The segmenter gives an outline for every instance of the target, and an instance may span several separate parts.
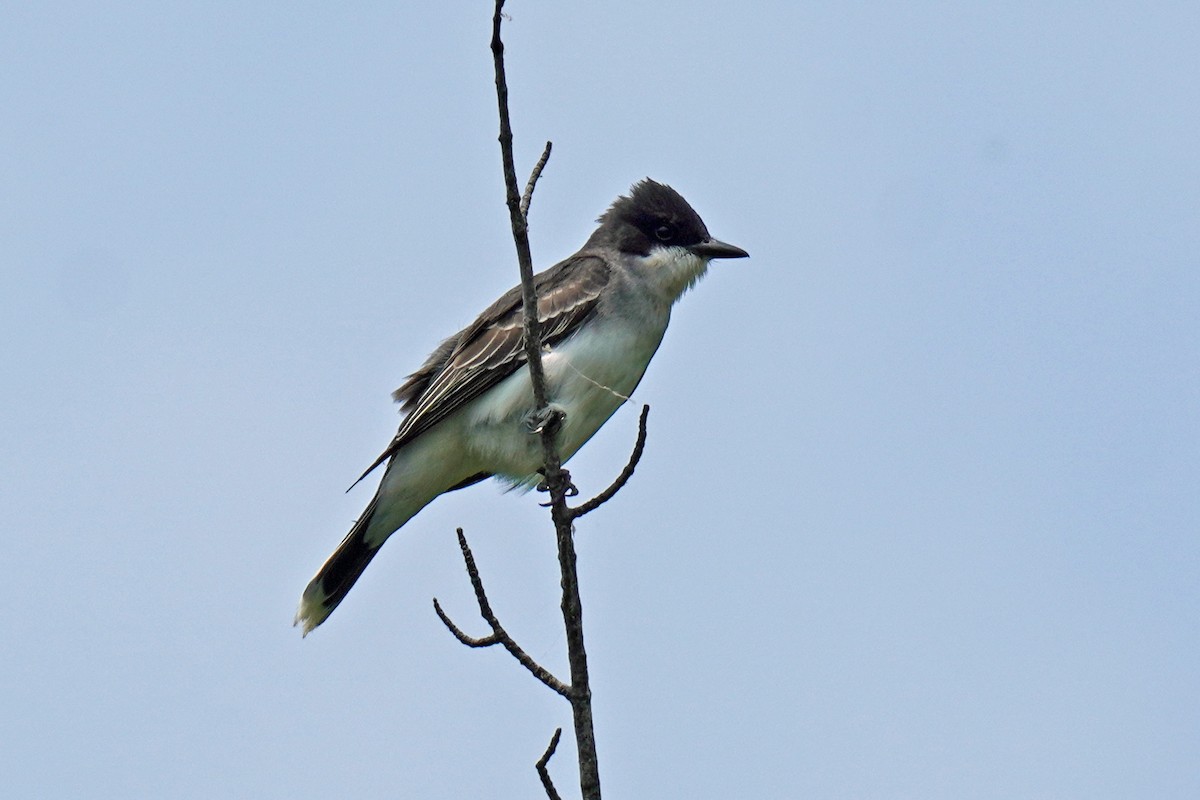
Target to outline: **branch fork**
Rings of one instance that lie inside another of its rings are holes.
[[[502,626],[491,607],[475,562],[462,528],[457,528],[457,537],[471,583],[474,589],[481,617],[491,626],[492,634],[482,637],[472,637],[463,632],[448,616],[441,607],[437,599],[433,600],[435,611],[440,619],[457,639],[467,647],[480,648],[501,645],[536,678],[553,691],[569,699],[572,697],[572,689],[535,661],[517,644]]]

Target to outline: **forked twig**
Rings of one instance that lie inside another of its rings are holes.
[[[471,647],[488,647],[500,643],[523,666],[536,678],[553,691],[569,699],[573,696],[572,689],[535,661],[513,640],[500,623],[490,605],[472,553],[468,545],[462,528],[457,528],[457,535],[471,583],[474,589],[481,616],[492,629],[492,635],[481,637],[472,637],[464,633],[444,612],[436,598],[433,602],[436,613],[454,636],[462,643]]]
[[[483,637],[471,637],[460,629],[448,616],[441,607],[438,600],[434,597],[433,602],[436,614],[455,637],[463,644],[469,647],[478,648],[493,646],[501,640],[494,634]]]
[[[558,728],[554,733],[550,742],[546,750],[540,759],[536,763],[536,768],[549,800],[561,800],[560,796],[557,792],[555,787],[549,774],[547,766],[550,759],[555,752],[563,729]]]

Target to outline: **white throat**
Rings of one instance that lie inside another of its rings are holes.
[[[649,255],[640,258],[640,271],[643,275],[647,285],[660,299],[669,305],[674,303],[703,277],[707,270],[709,261],[694,254],[685,248],[676,246],[654,248]]]

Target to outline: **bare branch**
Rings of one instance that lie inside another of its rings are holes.
[[[505,180],[506,197],[521,279],[525,354],[531,379],[536,413],[541,413],[549,406],[541,354],[541,340],[527,221],[521,209],[521,199],[518,191],[512,144],[513,136],[508,106],[508,93],[504,61],[504,46],[500,35],[504,0],[496,0],[493,21],[492,39],[490,45],[493,56],[500,126],[499,142],[501,146],[503,172]],[[565,487],[561,472],[561,458],[558,452],[556,439],[557,427],[547,424],[542,431],[542,440],[546,482],[554,498],[556,494],[565,497]]]
[[[476,638],[465,634],[448,616],[441,607],[438,600],[434,597],[433,604],[437,615],[454,636],[464,645],[475,648],[492,646],[500,642],[495,634],[489,636]]]
[[[549,800],[561,800],[561,796],[557,793],[547,769],[548,762],[555,752],[563,729],[558,728],[554,733],[550,742],[546,750],[540,759],[536,763],[536,768]]]
[[[596,509],[614,497],[632,476],[643,454],[647,435],[647,421],[649,410],[649,405],[644,405],[639,420],[639,427],[637,439],[629,461],[619,475],[610,486],[598,495],[584,503],[570,510],[572,521]]]
[[[540,352],[541,346],[533,280],[532,260],[529,246],[527,221],[521,211],[521,199],[518,193],[515,166],[512,149],[513,136],[508,106],[508,93],[504,63],[504,47],[500,34],[504,0],[496,0],[493,18],[493,32],[490,46],[493,56],[500,125],[499,142],[501,146],[502,164],[506,190],[506,201],[510,215],[510,222],[516,247],[521,278],[525,335],[525,350],[533,384],[536,409],[547,407],[544,377]]]
[[[457,537],[471,583],[474,589],[481,616],[492,629],[492,635],[483,637],[472,637],[466,634],[452,622],[434,598],[435,611],[453,635],[462,643],[470,647],[487,647],[500,644],[539,681],[557,693],[569,699],[574,696],[572,689],[535,661],[519,646],[505,630],[492,610],[474,559],[462,529],[457,528]]]
[[[520,203],[520,210],[522,215],[528,224],[528,214],[535,186],[541,175],[545,167],[551,152],[552,146],[551,142],[547,141],[541,157],[535,166],[526,185],[525,190]]]
[[[571,685],[567,687],[556,681],[552,684],[540,676],[544,683],[567,697],[571,703],[579,763],[581,794],[584,800],[598,800],[601,796],[591,703],[591,695],[584,642],[581,605],[571,513],[566,502],[569,480],[562,468],[556,437],[559,426],[552,421],[543,426],[541,434],[545,481],[551,496],[551,516],[554,521],[562,581],[562,610],[566,635]],[[537,301],[528,237],[528,222],[521,208],[512,150],[512,135],[501,33],[504,0],[496,0],[491,41],[500,124],[499,142],[501,147],[506,198],[521,277],[525,349],[533,392],[535,413],[542,416],[549,407],[542,363]],[[519,648],[502,637],[506,647],[516,656]],[[532,659],[521,662],[531,669]]]

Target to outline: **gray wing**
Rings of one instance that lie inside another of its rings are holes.
[[[361,476],[360,480],[395,454],[400,448],[503,380],[525,364],[520,286],[508,291],[466,328],[442,343],[393,395],[407,414],[390,445]],[[594,312],[600,293],[610,280],[610,266],[599,256],[577,254],[534,277],[543,344],[555,345],[572,335]]]

